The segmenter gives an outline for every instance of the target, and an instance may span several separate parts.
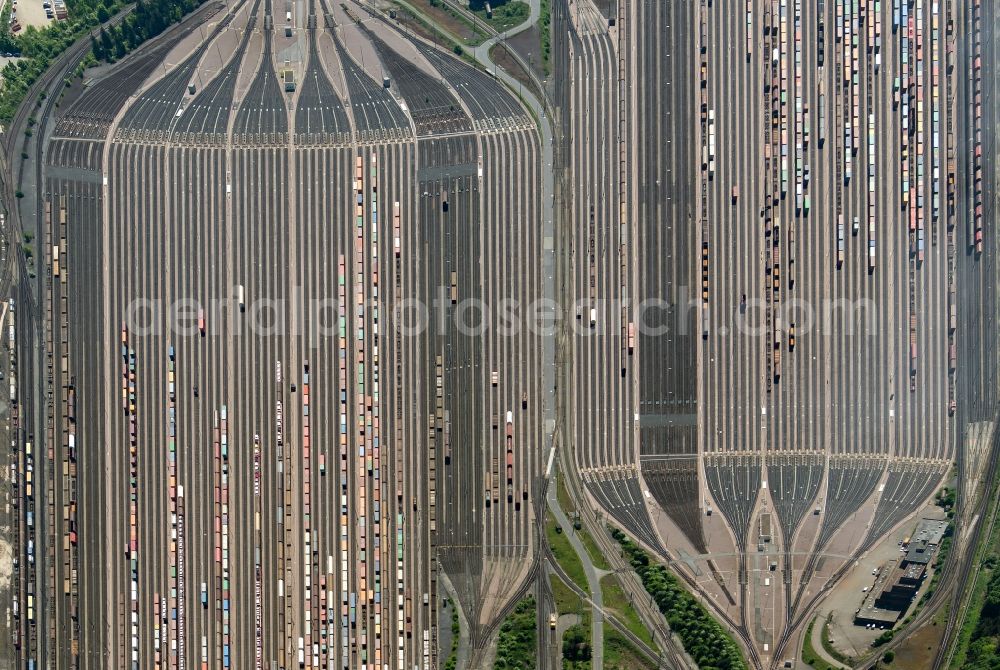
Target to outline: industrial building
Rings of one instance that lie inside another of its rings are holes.
[[[894,625],[916,599],[917,594],[927,575],[928,566],[948,529],[948,521],[942,520],[922,519],[918,524],[909,542],[905,547],[905,556],[900,560],[893,559],[887,562],[879,572],[874,585],[867,594],[856,614],[855,623],[859,625]]]

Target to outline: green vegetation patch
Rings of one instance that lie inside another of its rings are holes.
[[[551,551],[559,564],[570,578],[582,589],[587,590],[588,586],[583,566],[579,558],[566,535],[566,529],[561,528],[556,522],[552,514],[548,512],[546,523],[546,533]]]
[[[802,659],[804,663],[817,670],[839,670],[839,666],[832,665],[825,660],[818,654],[813,645],[812,636],[816,619],[814,618],[807,627],[802,647]]]
[[[875,648],[882,646],[886,644],[892,640],[895,634],[895,629],[887,629],[880,634],[871,644],[872,647]]]
[[[626,626],[631,632],[653,649],[658,649],[650,632],[640,619],[638,614],[621,585],[619,579],[614,575],[606,575],[601,579],[603,602],[605,608],[613,612]]]
[[[568,586],[555,574],[551,574],[550,581],[556,611],[559,615],[574,614],[580,616],[580,622],[572,626],[565,631],[563,639],[563,670],[589,670],[590,666],[591,642],[591,622],[590,607]]]
[[[595,567],[602,570],[611,570],[607,561],[593,536],[579,523],[574,523],[574,530],[587,551]],[[573,519],[577,518],[577,510],[565,485],[565,477],[560,475],[556,480],[556,492],[559,505],[568,518]]]
[[[833,658],[844,666],[850,666],[854,664],[854,659],[842,652],[831,643],[832,633],[831,625],[833,617],[833,613],[829,613],[826,620],[823,624],[823,628],[821,632],[821,644],[828,656]]]
[[[397,19],[402,25],[432,42],[443,44],[468,62],[471,58],[465,55],[462,46],[456,42],[453,36],[429,20],[409,6],[394,0],[393,5],[397,14]]]
[[[589,670],[591,666],[592,650],[590,637],[591,625],[589,618],[570,627],[564,632],[562,644],[563,670]]]
[[[469,19],[467,15],[460,12],[443,0],[409,0],[422,11],[426,12],[429,18],[439,23],[444,28],[462,39],[467,47],[478,47],[488,38],[485,30],[477,26]]]
[[[565,477],[561,471],[556,478],[556,493],[558,502],[560,507],[567,516],[572,517],[576,512],[576,507],[569,494],[568,490],[565,485]]]
[[[610,567],[595,540],[586,529],[582,528],[577,531],[578,536],[588,553],[595,567],[602,570],[610,570]]]
[[[537,623],[537,611],[535,598],[528,595],[516,605],[514,610],[501,624],[497,646],[497,655],[493,666],[493,670],[532,670],[536,669]]]
[[[160,34],[171,25],[180,21],[184,15],[192,11],[202,4],[203,0],[138,0],[134,11],[117,25],[109,29],[102,27],[97,37],[92,35],[92,49],[96,59],[112,62],[121,58],[149,39]]]
[[[448,658],[443,666],[444,670],[455,670],[457,663],[457,653],[460,634],[460,626],[457,607],[453,602],[451,608],[451,632],[452,634],[451,647]]]
[[[5,53],[12,52],[9,47],[13,47],[13,37],[10,31],[10,20],[13,10],[13,4],[5,1],[0,10],[0,43],[0,48],[6,49]]]
[[[703,605],[681,585],[680,580],[663,565],[651,563],[649,555],[618,529],[612,527],[611,534],[622,547],[627,558],[670,625],[672,631],[678,635],[686,651],[700,667],[727,670],[743,669],[747,667],[737,644],[724,628],[711,616]]]
[[[649,661],[645,655],[639,652],[628,639],[610,625],[604,625],[604,653],[603,664],[604,670],[655,670],[657,666]]]
[[[981,535],[978,544],[973,550],[973,561],[979,561],[979,569],[974,582],[964,585],[968,599],[962,624],[954,639],[954,650],[949,667],[975,670],[1000,667],[1000,596],[1000,571],[996,570],[1000,545],[1000,524],[992,523],[988,534]],[[992,486],[988,488],[989,494],[987,509],[994,520],[998,512],[998,496],[1000,492],[1000,471],[994,473]],[[950,496],[946,488],[938,493],[936,503],[947,511]],[[990,519],[985,517],[979,523],[988,524]]]
[[[996,570],[997,560],[996,554],[990,554],[983,562],[977,586],[983,581],[984,573],[989,575],[984,591],[975,592],[970,603],[970,612],[966,619],[959,638],[959,643],[967,644],[964,662],[959,667],[953,662],[952,667],[974,670],[1000,668],[1000,571]],[[959,662],[960,655],[956,653],[955,662]],[[973,607],[978,607],[978,616],[974,615],[977,610]]]
[[[557,575],[553,574],[550,579],[551,588],[553,593],[556,609],[559,614],[581,614],[585,608],[585,604],[578,594],[569,587]]]
[[[493,27],[497,32],[501,33],[525,22],[530,16],[530,6],[520,0],[496,0],[491,3],[492,17],[488,19],[485,6],[473,11],[479,18]]]
[[[974,582],[967,585],[968,601],[962,625],[954,639],[954,650],[950,667],[963,669],[980,670],[987,668],[1000,668],[1000,572],[997,568],[1000,561],[1000,524],[993,523],[988,535],[984,535],[975,549],[973,560],[979,560],[979,570]],[[997,512],[1000,472],[994,475],[988,508],[994,516]],[[939,565],[940,556],[945,548],[943,541],[934,567]],[[989,518],[983,518],[980,523],[989,523]]]
[[[935,504],[943,510],[947,515],[950,520],[954,517],[954,509],[956,501],[956,496],[957,492],[955,488],[943,487],[937,494],[935,500]]]
[[[931,577],[931,581],[921,598],[918,604],[922,606],[929,600],[935,591],[940,580],[942,570],[950,554],[953,542],[953,525],[949,524],[940,545],[935,553],[934,560],[931,566],[933,573]]]
[[[543,63],[543,71],[547,77],[550,72],[551,38],[551,9],[550,0],[541,0],[540,5],[540,14],[538,24]]]
[[[120,11],[129,4],[126,0],[71,0],[67,2],[68,19],[55,21],[40,29],[30,25],[17,35],[12,35],[5,29],[0,35],[0,52],[18,53],[22,59],[7,64],[2,71],[3,82],[0,86],[0,119],[9,123],[31,87],[60,55],[88,32]],[[164,30],[200,5],[203,0],[139,0],[134,11],[117,26],[107,30],[102,29],[100,37],[92,37],[92,46],[98,59],[117,59]]]

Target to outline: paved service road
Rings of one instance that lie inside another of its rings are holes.
[[[592,613],[591,645],[593,650],[592,667],[596,670],[601,670],[603,666],[604,617],[601,578],[603,574],[594,566],[589,554],[574,530],[573,524],[566,516],[557,499],[555,482],[553,480],[547,489],[546,500],[548,506],[583,565],[586,576],[588,589],[593,604]]]

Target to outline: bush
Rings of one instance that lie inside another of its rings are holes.
[[[536,620],[537,616],[535,599],[529,595],[518,603],[511,614],[504,620],[499,632],[494,670],[533,670],[537,667],[535,655],[537,640]]]
[[[562,653],[564,660],[571,662],[586,662],[591,660],[592,653],[588,631],[582,624],[577,624],[567,629],[563,637]]]
[[[882,661],[887,664],[894,662],[895,654],[893,650],[887,650],[882,657]]]
[[[451,648],[447,659],[442,670],[455,670],[457,666],[457,652],[460,634],[460,627],[457,608],[454,604],[451,608],[451,634],[452,632]]]
[[[895,631],[891,629],[885,631],[874,640],[871,644],[872,648],[876,648],[885,644],[886,644],[893,639]]]
[[[53,61],[79,39],[126,6],[129,0],[109,0],[112,4],[106,5],[100,0],[72,0],[68,4],[69,20],[55,21],[40,29],[30,26],[16,36],[0,32],[0,50],[18,54],[22,59],[7,64],[2,71],[3,84],[0,90],[0,120],[9,122],[32,86],[49,68]],[[165,29],[199,6],[203,0],[138,0],[134,11],[120,24],[108,32],[110,42],[100,45],[85,59],[85,63],[94,62],[93,55],[103,59],[112,57],[119,58],[150,38],[161,33]],[[84,70],[78,69],[74,76],[82,77]],[[66,87],[70,85],[70,78],[66,79]],[[92,49],[97,41],[92,38]]]
[[[723,670],[745,670],[746,666],[737,644],[723,627],[714,619],[700,602],[682,586],[679,580],[665,566],[651,563],[648,555],[618,529],[610,528],[611,534],[622,547],[625,556],[639,576],[645,588],[651,595],[668,622],[672,631],[678,635],[685,649],[699,667],[708,667]]]
[[[950,512],[954,507],[956,499],[956,490],[943,487],[938,493],[936,497],[935,504],[940,507],[946,512]]]

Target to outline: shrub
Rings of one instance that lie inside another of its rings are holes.
[[[493,666],[494,670],[533,670],[537,667],[535,655],[537,639],[536,620],[536,602],[531,595],[518,602],[511,614],[504,620],[499,632],[496,659]]]
[[[623,553],[639,576],[646,590],[650,594],[665,617],[672,631],[678,635],[685,649],[699,667],[708,667],[723,670],[745,670],[746,666],[737,644],[723,627],[713,618],[702,604],[682,586],[678,578],[663,565],[651,563],[648,555],[618,529],[611,528],[611,534],[623,549]]]

